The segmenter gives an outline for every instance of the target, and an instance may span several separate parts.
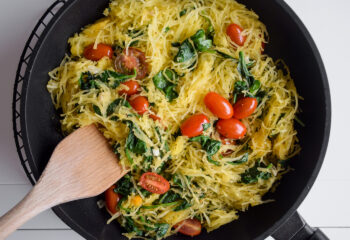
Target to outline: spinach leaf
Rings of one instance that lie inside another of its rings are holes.
[[[248,69],[247,65],[244,58],[244,54],[241,50],[239,53],[239,62],[238,67],[237,67],[239,72],[242,76],[242,77],[247,79],[248,80],[251,76],[252,78],[252,75]]]
[[[258,102],[258,105],[260,105],[263,99],[266,95],[266,92],[264,91],[259,90],[257,94],[255,94],[255,96]]]
[[[92,106],[95,113],[101,116],[102,116],[102,114],[100,108],[96,105],[94,105]]]
[[[164,204],[162,203],[167,203],[174,202],[180,199],[180,198],[179,194],[173,192],[173,191],[169,191],[166,193],[160,198],[159,203]]]
[[[238,81],[236,82],[235,82],[234,86],[234,90],[236,93],[240,93],[244,91],[248,91],[249,90],[249,86],[248,86],[247,82],[243,81]]]
[[[168,231],[170,227],[170,225],[166,223],[157,223],[156,225],[155,223],[155,228],[156,236],[157,238],[161,238],[166,235],[166,234]]]
[[[142,154],[146,152],[147,152],[147,147],[145,142],[137,138],[134,134],[135,133],[129,133],[128,137],[126,141],[126,145],[127,149],[128,149],[132,152],[138,154]]]
[[[178,97],[178,93],[173,89],[177,86],[174,85],[166,87],[164,92],[166,97],[168,100],[170,102]]]
[[[141,222],[145,223],[144,228],[148,231],[155,231],[156,233],[156,238],[162,238],[167,232],[170,227],[169,224],[165,223],[157,223],[153,225],[148,219],[142,216],[140,216],[140,218]]]
[[[123,98],[119,98],[115,100],[111,103],[109,105],[107,108],[106,113],[107,117],[114,113],[115,110],[118,105],[121,105],[126,107],[131,108],[131,106],[129,102]]]
[[[145,156],[143,162],[143,168],[145,171],[149,171],[152,163],[153,161],[153,157],[151,156]]]
[[[217,161],[213,160],[211,156],[208,156],[207,158],[208,162],[209,162],[217,166],[220,166],[220,163]]]
[[[125,222],[123,223],[123,227],[125,228],[127,232],[132,233],[132,232],[136,233],[137,236],[142,236],[144,234],[142,230],[141,230],[137,227],[135,222],[133,221],[131,217],[127,216],[124,216]]]
[[[261,86],[261,84],[259,80],[254,80],[252,84],[249,89],[249,92],[253,94],[254,96],[260,88]]]
[[[176,72],[175,71],[170,69],[166,69],[159,72],[153,77],[153,82],[156,87],[157,88],[165,93],[165,95],[169,102],[170,102],[178,97],[178,94],[174,89],[176,86],[175,82],[178,80],[178,76]]]
[[[235,165],[241,164],[247,162],[248,160],[249,155],[248,153],[244,153],[246,154],[242,154],[244,155],[238,160],[230,162],[228,162],[228,164]]]
[[[130,154],[130,152],[128,148],[126,148],[125,151],[126,156],[130,164],[133,164],[133,160]]]
[[[131,47],[136,46],[139,42],[139,40],[134,40],[130,42],[129,47]]]
[[[234,94],[234,99],[236,99],[238,94],[242,94],[245,96],[254,97],[258,94],[261,87],[261,83],[258,79],[257,81],[250,72],[248,68],[249,68],[249,65],[245,62],[244,55],[244,54],[241,50],[239,53],[239,62],[237,68],[238,71],[241,75],[244,80],[243,81],[239,81],[235,83]]]
[[[193,137],[189,139],[189,141],[194,142],[198,142],[202,145],[205,145],[208,140],[209,142],[210,138],[210,137],[202,135],[194,137]]]
[[[204,146],[204,150],[206,151],[209,156],[211,156],[218,152],[218,150],[219,150],[221,146],[221,142],[219,141],[210,139]]]
[[[215,30],[211,21],[209,17],[206,16],[204,10],[202,13],[201,11],[201,16],[206,19],[207,23],[208,23],[208,27],[206,31],[206,35],[207,35],[209,39],[213,40],[215,32]]]
[[[202,124],[203,128],[203,131],[208,130],[206,129],[210,128],[211,124],[209,123],[204,123],[206,124]]]
[[[257,162],[254,166],[248,169],[243,173],[241,175],[241,182],[245,183],[246,184],[256,183],[260,177],[260,179],[262,179],[266,180],[270,178],[272,173],[260,171],[259,172],[258,167],[265,167]],[[269,168],[268,166],[267,168]]]
[[[94,75],[93,75],[89,72],[83,72],[80,77],[78,81],[79,86],[81,90],[88,90],[93,88],[97,88],[97,83],[96,83]]]
[[[203,29],[199,29],[194,35],[189,38],[192,40],[187,39],[182,42],[179,47],[179,50],[177,54],[174,59],[175,62],[180,63],[187,62],[197,56],[197,52],[211,51],[210,48],[211,48],[213,43],[211,38],[209,37],[208,37]],[[191,67],[195,64],[195,60],[192,65],[187,67]],[[194,44],[192,46],[191,40]]]
[[[184,210],[192,206],[193,205],[185,200],[182,200],[182,203],[174,209],[175,212],[178,211]]]
[[[210,137],[202,135],[199,136],[191,138],[190,139],[189,141],[194,142],[198,142],[201,144],[203,151],[204,149],[207,153],[207,155],[208,161],[218,166],[219,164],[220,163],[212,159],[212,156],[216,153],[217,153],[221,146],[221,142],[210,138]]]
[[[170,29],[170,27],[168,26],[164,29],[164,33],[167,33]]]
[[[183,41],[179,47],[179,50],[177,54],[174,59],[175,62],[180,63],[186,62],[190,60],[195,57],[196,53],[194,46],[191,43],[187,38],[185,41]]]
[[[122,74],[114,71],[108,70],[106,70],[99,74],[93,74],[89,72],[83,72],[80,77],[78,81],[79,86],[81,90],[87,90],[95,88],[98,89],[100,83],[104,83],[108,85],[109,87],[114,89],[120,85],[120,83],[124,82],[128,79],[134,78],[137,74],[135,70],[133,75],[128,75]]]
[[[151,195],[152,193],[148,191],[145,189],[140,189],[141,192],[144,197],[147,197]]]
[[[160,165],[156,170],[157,175],[158,174],[162,173],[165,169],[166,165],[166,161],[163,161]]]
[[[133,185],[131,181],[131,175],[129,174],[127,174],[117,182],[119,183],[117,184],[115,190],[114,188],[114,192],[118,193],[124,196],[125,197],[129,195],[133,190]]]
[[[109,87],[110,87],[113,89],[117,88],[122,82],[124,82],[129,79],[134,78],[135,78],[137,74],[136,70],[134,70],[134,74],[132,75],[127,75],[119,73],[114,71],[109,70],[105,70],[107,71],[102,72],[102,74],[97,77],[103,82],[106,83],[108,83]]]
[[[150,205],[146,206],[144,205],[140,208],[149,209],[154,209],[160,207],[166,207],[175,205],[179,203],[179,201],[175,201],[175,202],[166,203],[154,205]]]
[[[216,54],[217,53],[223,57],[228,59],[232,59],[233,60],[238,61],[238,59],[231,56],[225,53],[218,50],[216,50]]]
[[[119,159],[120,157],[120,151],[119,153],[120,149],[120,145],[121,146],[117,141],[113,146],[113,151],[118,157]]]
[[[182,182],[179,176],[177,175],[179,174],[175,174],[173,177],[173,183],[178,186],[182,188],[183,188]]]
[[[147,147],[145,142],[139,139],[138,139],[134,133],[134,131],[138,131],[133,122],[129,121],[126,122],[126,123],[129,128],[129,134],[126,140],[125,152],[127,156],[127,157],[131,163],[133,162],[129,152],[130,151],[136,154],[143,154],[147,152]]]
[[[201,52],[205,51],[211,48],[212,46],[212,40],[207,38],[207,37],[203,29],[201,29],[197,31],[191,38],[194,44],[196,49]]]

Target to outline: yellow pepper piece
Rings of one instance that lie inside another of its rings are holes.
[[[131,200],[131,203],[136,207],[137,207],[141,206],[143,201],[141,197],[138,195],[134,196]]]

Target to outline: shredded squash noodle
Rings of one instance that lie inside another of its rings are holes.
[[[271,200],[263,200],[263,195],[274,188],[280,178],[288,169],[285,163],[300,151],[294,121],[298,112],[298,95],[288,69],[282,60],[275,61],[263,52],[263,46],[268,43],[268,34],[265,26],[254,12],[232,0],[113,0],[104,12],[105,17],[86,27],[69,39],[70,51],[59,66],[49,73],[50,79],[47,85],[54,105],[61,113],[62,133],[68,134],[80,127],[95,123],[111,144],[123,167],[130,169],[129,173],[118,182],[114,190],[121,198],[109,223],[116,219],[125,229],[125,234],[128,238],[161,239],[176,233],[182,227],[175,224],[187,219],[196,219],[209,232],[238,218],[239,212]],[[243,95],[255,97],[259,103],[253,114],[241,120],[247,129],[246,137],[226,144],[221,144],[221,138],[215,127],[217,119],[202,101],[208,92],[216,92],[233,103]],[[146,77],[139,79],[135,78],[137,72],[120,73],[116,70],[114,61],[123,50],[127,54],[133,47],[145,53],[148,70]],[[188,117],[199,113],[207,115],[210,123],[199,137],[191,138],[181,135],[180,126]],[[154,172],[164,177],[170,184],[170,189],[164,194],[151,193],[139,185],[141,175],[146,172]],[[148,111],[139,115],[129,104],[130,97],[120,91],[129,88],[122,83],[131,79],[140,85],[138,95],[146,97],[149,103]],[[84,49],[92,43],[96,49],[100,43],[112,46],[114,57],[104,57],[97,61],[88,60],[84,55]],[[226,33],[226,28],[231,22],[241,26],[245,40],[242,46],[235,43]],[[217,147],[210,151],[208,141]],[[154,114],[160,119],[155,121]]]

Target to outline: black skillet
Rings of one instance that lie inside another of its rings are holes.
[[[319,53],[310,35],[300,20],[290,8],[281,0],[241,0],[239,1],[255,11],[266,25],[270,35],[270,41],[265,51],[275,59],[283,58],[289,67],[300,95],[305,99],[301,104],[302,113],[300,117],[306,124],[305,128],[298,128],[300,142],[302,149],[301,154],[291,161],[291,166],[296,170],[285,175],[275,193],[269,193],[267,197],[275,199],[273,202],[252,208],[245,212],[240,214],[240,219],[209,233],[203,232],[200,236],[193,238],[199,240],[244,239],[263,239],[272,234],[277,240],[299,239],[328,239],[322,232],[307,225],[298,214],[296,210],[308,193],[318,174],[324,158],[329,138],[331,115],[331,105],[329,88],[326,73]],[[59,65],[68,49],[67,39],[84,26],[101,17],[103,9],[107,8],[108,0],[60,0],[55,2],[38,23],[26,45],[20,61],[15,84],[13,103],[13,115],[15,138],[19,155],[26,172],[32,183],[38,179],[56,145],[62,138],[59,130],[59,121],[46,88],[48,77],[47,73],[55,67]],[[121,235],[123,231],[117,223],[106,225],[108,215],[104,209],[99,210],[96,204],[98,197],[69,203],[53,208],[54,212],[67,224],[86,239],[127,239]],[[176,235],[168,239],[191,239],[182,235]]]

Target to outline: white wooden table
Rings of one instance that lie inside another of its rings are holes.
[[[327,71],[331,88],[333,113],[331,137],[327,154],[322,170],[313,188],[301,206],[299,211],[310,225],[320,227],[331,239],[340,240],[350,240],[350,168],[349,145],[350,127],[349,123],[350,115],[349,99],[350,81],[349,74],[345,72],[350,68],[350,49],[349,45],[350,39],[350,0],[286,0],[304,22],[314,38],[323,58]],[[37,20],[54,0],[0,0],[0,111],[0,216],[14,205],[30,190],[31,186],[24,173],[17,155],[13,138],[11,112],[12,90],[18,61],[25,43]],[[60,239],[72,240],[83,239],[66,225],[50,210],[45,212],[28,222],[9,238],[13,240]]]

